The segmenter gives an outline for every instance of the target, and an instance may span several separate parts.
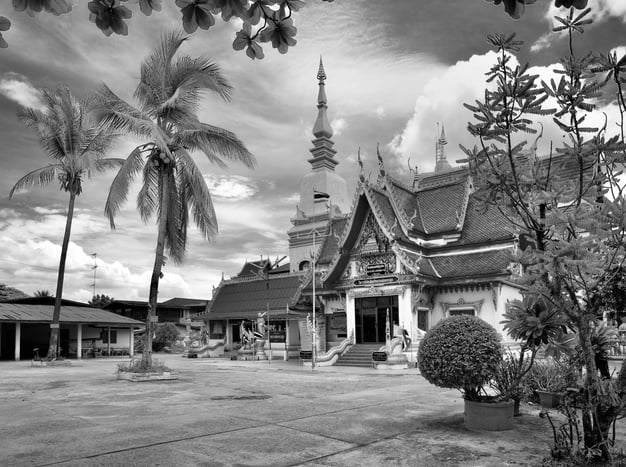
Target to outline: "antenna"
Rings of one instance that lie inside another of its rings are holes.
[[[97,269],[97,253],[92,253],[91,255],[94,259],[94,265],[91,269],[93,270],[93,279],[92,288],[93,294],[92,292],[92,297],[96,297],[96,289]]]

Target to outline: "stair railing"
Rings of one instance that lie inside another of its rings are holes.
[[[338,345],[330,348],[327,352],[317,355],[316,364],[319,366],[330,366],[335,364],[339,357],[343,355],[355,344],[354,336],[354,332],[353,330],[348,338],[347,338]]]

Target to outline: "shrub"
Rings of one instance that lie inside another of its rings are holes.
[[[483,387],[498,373],[503,357],[503,353],[499,335],[493,327],[484,321],[474,316],[462,315],[448,318],[441,321],[428,331],[419,347],[418,358],[418,364],[421,374],[431,383],[442,388],[454,388],[462,391],[467,400],[480,400]]]
[[[557,359],[550,357],[544,360],[538,360],[524,377],[522,383],[522,391],[524,399],[532,402],[538,403],[539,399],[536,391],[542,391],[560,393],[565,392],[568,387],[577,387],[578,371],[577,366],[575,361],[568,357]]]
[[[179,338],[179,334],[176,327],[173,323],[168,322],[157,325],[155,331],[155,336],[152,342],[153,351],[161,351],[165,347],[169,347]]]

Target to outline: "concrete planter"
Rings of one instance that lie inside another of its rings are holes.
[[[69,360],[55,360],[51,361],[43,360],[31,360],[31,367],[65,367],[72,366],[72,362]]]
[[[561,393],[549,391],[544,391],[536,390],[537,395],[538,395],[540,400],[540,404],[543,409],[549,409],[556,408],[560,405],[561,397]]]
[[[465,400],[464,424],[467,429],[475,431],[500,431],[509,430],[514,428],[514,402],[511,400],[499,402],[480,402]]]
[[[168,380],[174,380],[178,379],[178,372],[173,371],[165,372],[151,372],[143,373],[129,372],[117,371],[117,380],[125,380],[133,382],[157,381]]]

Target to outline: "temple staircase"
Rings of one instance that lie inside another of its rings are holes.
[[[340,356],[334,366],[342,366],[363,367],[372,368],[372,352],[378,351],[383,344],[378,343],[374,344],[356,344],[349,349],[343,356]]]

